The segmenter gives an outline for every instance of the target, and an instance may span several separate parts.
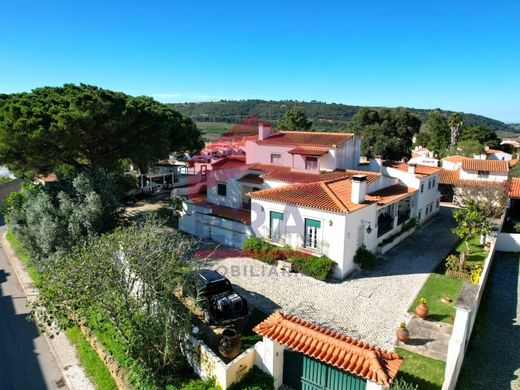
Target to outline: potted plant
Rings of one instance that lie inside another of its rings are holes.
[[[396,336],[399,341],[406,343],[409,339],[409,331],[406,327],[406,324],[403,322],[401,322],[399,326],[400,327],[396,329]]]
[[[415,311],[418,316],[423,319],[424,319],[428,316],[429,310],[427,303],[427,299],[423,297],[419,299],[419,305],[417,306]]]

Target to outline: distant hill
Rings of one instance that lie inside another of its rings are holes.
[[[281,118],[287,109],[296,106],[301,107],[313,122],[313,129],[318,130],[339,131],[347,129],[349,121],[361,107],[342,104],[317,102],[318,101],[302,102],[289,100],[283,101],[249,100],[232,101],[224,100],[218,102],[184,103],[172,104],[178,111],[190,117],[197,122],[209,123],[201,127],[216,131],[217,126],[209,125],[220,123],[234,124],[253,114],[274,124]],[[464,124],[469,125],[481,124],[497,132],[500,137],[520,135],[520,126],[515,127],[487,117],[469,113],[464,113]],[[424,109],[406,108],[417,115],[424,124],[428,115],[431,110]],[[451,111],[440,110],[450,115]]]

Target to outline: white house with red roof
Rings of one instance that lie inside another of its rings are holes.
[[[485,154],[487,155],[487,159],[493,160],[497,160],[508,161],[512,159],[512,154],[503,151],[498,149],[493,149],[486,146],[485,149]]]
[[[384,242],[390,241],[401,232],[406,222],[416,218],[420,224],[435,214],[439,207],[438,185],[441,168],[379,162],[372,166],[376,171],[359,170],[360,139],[351,133],[303,132],[272,132],[271,127],[260,123],[258,138],[246,141],[246,156],[243,162],[226,158],[208,173],[207,194],[198,194],[186,200],[179,225],[181,230],[240,248],[248,236],[254,235],[279,245],[284,245],[319,256],[326,255],[338,263],[334,275],[341,279],[355,269],[353,257],[360,246],[364,245],[373,252]]]

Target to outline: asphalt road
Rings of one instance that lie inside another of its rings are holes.
[[[62,389],[66,388],[61,372],[46,340],[39,332],[35,324],[27,319],[29,311],[26,297],[21,287],[2,247],[0,247],[0,390],[19,390]]]

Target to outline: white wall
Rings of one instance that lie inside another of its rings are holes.
[[[442,160],[442,167],[447,170],[458,170],[461,168],[462,162],[453,162],[445,160]]]
[[[328,212],[320,210],[283,204],[261,200],[253,199],[252,204],[252,228],[255,236],[262,237],[268,240],[270,219],[270,211],[284,213],[285,240],[282,244],[286,244],[296,249],[302,248],[305,225],[305,217],[321,221],[321,235],[319,239],[323,241],[323,253],[337,263],[333,276],[339,279],[344,278],[356,268],[353,259],[358,247],[364,243],[369,250],[375,251],[377,244],[376,219],[376,204],[372,204],[354,212],[347,214]],[[366,234],[366,229],[369,222],[372,230],[371,234]],[[318,256],[322,253],[316,253]]]
[[[500,251],[509,252],[520,252],[520,234],[516,233],[499,233],[497,243],[496,250]]]
[[[490,173],[487,179],[481,178],[478,176],[478,172],[476,171],[468,171],[461,169],[460,172],[460,179],[469,180],[499,181],[500,182],[506,181],[508,178],[508,173],[506,172],[490,172]]]
[[[249,173],[247,166],[242,168],[221,170],[208,172],[207,187],[207,202],[219,205],[238,209],[242,208],[242,187],[253,187],[261,189],[268,188],[260,184],[255,185],[246,183],[239,182],[238,180]],[[218,183],[226,183],[226,196],[218,195]]]

